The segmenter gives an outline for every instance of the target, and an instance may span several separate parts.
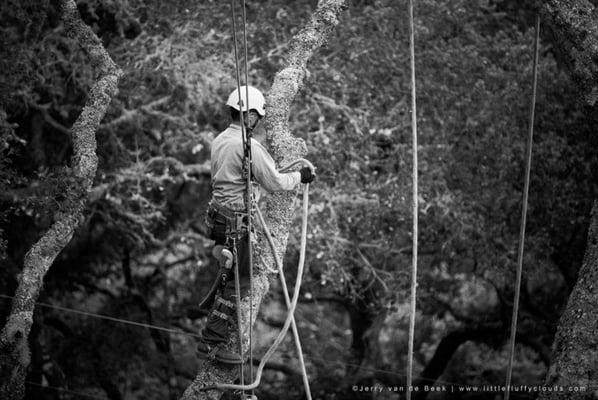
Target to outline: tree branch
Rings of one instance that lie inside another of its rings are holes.
[[[287,67],[277,73],[267,100],[268,104],[266,122],[267,137],[273,151],[273,156],[279,164],[296,159],[306,153],[305,143],[291,135],[288,124],[291,103],[303,83],[307,63],[314,53],[326,40],[338,22],[338,17],[345,0],[321,0],[310,21],[291,41],[287,58]],[[274,259],[265,240],[261,240],[256,247],[256,261],[262,256],[266,265],[255,274],[253,288],[253,303],[251,306],[248,298],[244,298],[241,303],[242,329],[245,333],[242,342],[244,353],[248,348],[248,331],[255,321],[261,301],[269,289],[269,269],[274,271]],[[275,252],[281,260],[285,250],[293,212],[292,208],[294,193],[280,193],[271,195],[265,210],[276,247]],[[220,399],[222,393],[218,391],[201,391],[202,387],[220,383],[232,383],[237,375],[237,368],[231,369],[207,360],[201,365],[198,375],[182,396],[182,400]],[[231,335],[228,345],[232,350],[237,347],[236,335]],[[253,320],[249,321],[249,307],[253,306]]]
[[[579,278],[570,296],[564,312],[561,317],[553,345],[553,362],[549,369],[545,382],[546,386],[573,386],[586,388],[587,392],[568,392],[567,399],[585,399],[591,396],[590,391],[595,390],[598,379],[598,329],[597,325],[598,317],[598,294],[596,287],[598,280],[598,201],[594,201],[588,236],[587,247],[582,266],[579,272]],[[562,398],[560,393],[541,393],[538,400],[549,400]]]
[[[587,0],[546,0],[539,1],[542,19],[551,32],[553,40],[566,60],[573,77],[590,105],[594,105],[598,100],[598,26],[596,22],[597,16],[595,6]]]
[[[62,15],[67,34],[76,40],[88,55],[92,65],[98,73],[98,79],[91,88],[86,104],[71,129],[74,153],[72,160],[72,168],[77,179],[67,197],[54,216],[54,223],[49,229],[32,247],[25,256],[23,269],[8,320],[0,336],[0,378],[3,383],[0,389],[0,398],[7,400],[21,399],[24,395],[24,385],[27,368],[30,362],[28,339],[32,324],[35,304],[43,283],[43,278],[57,256],[71,239],[75,229],[79,224],[87,199],[87,193],[92,184],[98,164],[95,133],[112,98],[117,93],[117,84],[122,72],[114,63],[93,31],[82,22],[74,0],[62,0]]]

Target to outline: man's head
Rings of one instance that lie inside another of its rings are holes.
[[[262,93],[257,89],[251,86],[241,86],[240,89],[236,89],[231,92],[226,103],[230,107],[231,115],[233,121],[240,122],[241,117],[240,113],[243,112],[243,119],[247,128],[254,129],[265,114],[265,99]],[[239,90],[241,95],[239,99]]]

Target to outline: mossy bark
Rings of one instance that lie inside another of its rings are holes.
[[[558,330],[553,343],[553,360],[548,372],[545,385],[551,387],[563,387],[563,392],[557,391],[541,393],[539,400],[570,399],[591,399],[598,395],[598,224],[598,201],[594,202],[588,236],[587,247],[582,266],[579,272],[579,278],[570,296],[564,312],[560,319]],[[582,391],[568,390],[570,388],[586,389]]]
[[[292,38],[286,60],[286,67],[277,73],[267,100],[266,121],[267,139],[271,147],[273,156],[280,166],[307,154],[305,143],[291,134],[288,122],[290,107],[297,93],[303,84],[307,63],[317,49],[322,46],[338,22],[338,18],[344,4],[345,0],[321,0],[307,25],[296,35]],[[269,197],[265,212],[267,221],[275,242],[277,256],[283,259],[293,213],[292,206],[294,193],[278,193]],[[203,391],[200,388],[220,383],[232,383],[238,374],[238,367],[231,368],[209,361],[202,362],[197,376],[184,393],[181,400],[190,400],[219,399],[223,393],[217,390]],[[270,281],[273,277],[269,270],[276,270],[273,256],[265,239],[257,243],[255,260],[263,259],[265,264],[255,270],[253,289],[253,324],[262,300],[269,290]],[[243,343],[243,349],[245,356],[249,346],[250,302],[248,297],[241,300]],[[237,336],[236,332],[230,332],[228,345],[232,350],[237,348]]]
[[[10,400],[23,398],[26,374],[30,361],[28,338],[32,326],[35,304],[43,284],[44,277],[57,256],[71,239],[76,228],[79,224],[96,171],[98,164],[95,133],[113,97],[116,93],[121,71],[114,63],[93,31],[82,22],[74,0],[64,0],[61,5],[64,24],[67,34],[76,40],[88,55],[93,66],[97,72],[97,79],[91,89],[84,108],[70,130],[72,138],[74,152],[71,165],[75,179],[70,191],[65,194],[66,200],[60,204],[54,216],[54,222],[49,229],[31,248],[25,256],[23,268],[7,322],[0,335],[0,375],[2,382],[0,389],[0,399]]]
[[[598,291],[596,287],[598,280],[598,202],[594,202],[588,235],[586,252],[582,266],[578,274],[579,278],[572,291],[565,309],[561,317],[553,345],[552,363],[547,374],[545,385],[563,390],[544,392],[539,395],[539,400],[568,399],[590,399],[598,397]],[[546,0],[538,3],[544,26],[548,29],[560,58],[565,60],[582,95],[589,104],[595,106],[598,98],[598,9],[589,0]],[[582,392],[568,389],[585,388]]]
[[[544,0],[538,2],[543,24],[550,31],[554,44],[562,59],[566,61],[573,77],[589,105],[595,105],[598,99],[598,9],[588,0]]]

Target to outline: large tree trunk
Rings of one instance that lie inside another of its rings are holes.
[[[598,99],[598,12],[593,4],[588,0],[543,0],[538,2],[541,7],[541,14],[544,25],[548,28],[552,35],[552,40],[561,56],[560,58],[567,61],[573,77],[578,84],[589,105],[595,105]]]
[[[566,392],[542,392],[538,399],[579,399],[594,398],[598,380],[598,293],[596,289],[598,274],[598,202],[594,202],[588,235],[586,254],[575,285],[559,323],[558,329],[553,345],[553,362],[549,369],[545,383],[548,386],[562,386]],[[546,0],[539,3],[544,24],[550,32],[560,58],[566,60],[572,75],[589,105],[595,106],[598,98],[598,11],[593,3],[587,0]],[[584,387],[588,390],[584,392],[569,391],[569,387]]]
[[[0,396],[3,400],[21,399],[24,394],[24,386],[26,374],[30,361],[28,339],[32,324],[35,304],[42,286],[44,277],[54,260],[71,239],[80,221],[97,168],[96,144],[95,133],[103,117],[112,98],[117,93],[117,83],[122,73],[114,63],[93,31],[82,22],[74,0],[63,0],[61,5],[64,24],[68,35],[77,40],[89,57],[99,77],[92,87],[84,108],[71,129],[74,152],[71,166],[75,181],[54,216],[54,222],[47,232],[35,243],[25,256],[23,268],[7,322],[0,335],[0,377],[2,381]]]
[[[545,383],[548,386],[562,386],[566,392],[541,393],[539,400],[566,399],[587,399],[594,398],[592,393],[598,390],[598,200],[593,207],[588,236],[587,247],[583,263],[579,273],[579,278],[569,298],[565,311],[561,317],[558,330],[553,345],[553,362],[549,369]],[[569,387],[586,388],[585,392],[569,391]]]
[[[267,100],[268,104],[266,122],[267,137],[272,149],[273,156],[280,166],[306,154],[306,147],[303,141],[291,135],[288,124],[290,106],[303,82],[306,71],[306,64],[313,54],[326,40],[338,22],[338,18],[345,0],[320,0],[318,6],[307,25],[292,39],[287,57],[287,66],[276,74]],[[273,256],[265,239],[257,243],[255,260],[263,258],[266,266],[261,266],[254,276],[253,289],[253,320],[249,321],[250,310],[249,297],[242,299],[241,304],[243,343],[243,353],[247,353],[249,341],[248,333],[255,320],[260,303],[269,289],[269,281],[272,276],[269,270],[276,270]],[[282,260],[286,247],[290,224],[293,214],[292,206],[294,193],[279,193],[269,197],[265,212],[267,221],[275,243],[277,256]],[[216,390],[202,391],[201,388],[219,383],[232,383],[237,376],[238,369],[225,367],[221,364],[207,360],[201,365],[197,376],[182,396],[182,400],[220,399],[222,392]],[[237,348],[237,335],[232,333],[227,344],[232,350]]]

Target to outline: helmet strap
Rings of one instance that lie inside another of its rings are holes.
[[[259,123],[261,119],[259,115],[254,111],[252,113],[251,109],[249,112],[245,112],[244,115],[244,120],[245,126],[249,133],[255,129]]]

